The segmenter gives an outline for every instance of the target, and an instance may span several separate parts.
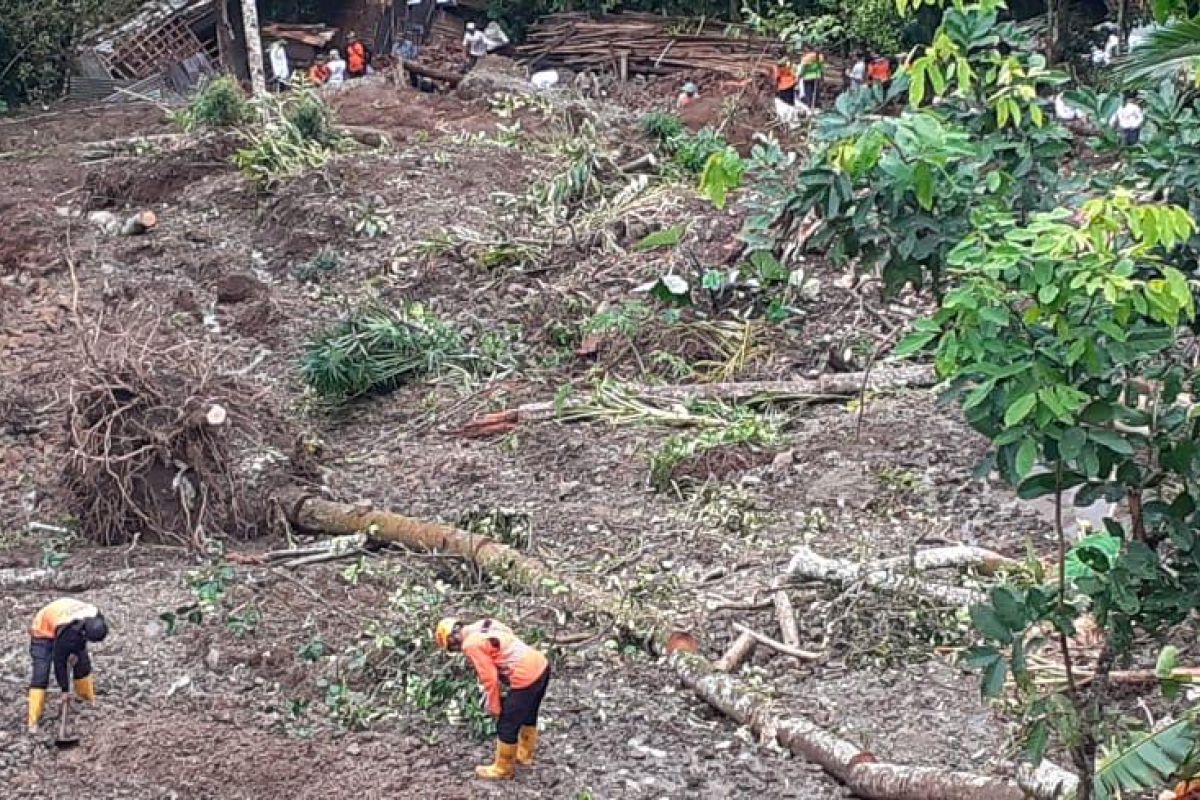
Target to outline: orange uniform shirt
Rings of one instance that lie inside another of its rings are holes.
[[[465,627],[463,631],[462,652],[470,661],[475,670],[486,697],[487,711],[494,716],[501,713],[501,684],[514,689],[524,689],[535,683],[544,673],[549,663],[544,655],[515,636],[510,628],[494,620],[486,619]]]
[[[330,70],[326,66],[317,64],[311,67],[308,74],[310,81],[317,85],[322,85],[328,81],[330,77]]]
[[[772,69],[777,91],[783,91],[797,86],[797,78],[795,72],[790,65],[777,66]]]
[[[366,67],[366,49],[364,44],[359,41],[355,41],[347,47],[348,68],[351,73],[360,73],[365,71]]]
[[[874,60],[869,64],[867,72],[868,78],[871,81],[885,82],[891,79],[891,66],[889,61],[884,58],[879,58]]]
[[[69,623],[95,616],[99,613],[95,606],[72,598],[65,598],[54,601],[43,608],[35,615],[30,628],[31,637],[42,639],[55,639],[58,628]]]

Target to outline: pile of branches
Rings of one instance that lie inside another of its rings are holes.
[[[625,13],[595,17],[582,13],[564,13],[547,16],[530,28],[526,44],[517,49],[533,70],[562,67],[577,71],[612,71],[624,76],[631,73],[670,75],[678,71],[703,70],[744,78],[760,72],[782,54],[782,45],[778,41],[751,35],[745,28],[724,24],[658,16],[650,14]]]
[[[237,377],[218,373],[213,356],[196,352],[194,344],[156,349],[150,336],[127,332],[108,336],[108,352],[98,357],[93,354],[72,384],[68,400],[66,450],[61,479],[69,510],[78,518],[82,535],[106,546],[141,541],[179,544],[203,550],[210,538],[224,536],[247,538],[261,533],[266,521],[265,493],[238,470],[237,437],[249,434],[249,422],[237,409],[262,406],[240,386]]]

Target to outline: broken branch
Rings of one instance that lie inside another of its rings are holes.
[[[923,596],[948,605],[959,606],[971,605],[983,601],[982,593],[971,589],[921,581],[889,569],[875,569],[873,564],[861,565],[846,561],[824,558],[805,546],[796,551],[794,576],[799,579],[818,580],[845,585],[860,582],[873,589],[893,593],[907,592]]]
[[[758,643],[768,647],[782,654],[802,660],[819,660],[823,658],[823,654],[802,650],[778,641],[738,623],[734,623],[734,628],[740,631],[742,635],[748,636]]]

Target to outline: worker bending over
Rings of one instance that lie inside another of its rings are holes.
[[[515,636],[510,628],[489,618],[467,626],[456,618],[446,618],[437,623],[435,640],[439,649],[454,652],[461,651],[470,661],[476,672],[484,692],[488,713],[497,719],[497,741],[494,764],[476,767],[476,776],[490,780],[512,778],[515,763],[527,766],[533,763],[538,735],[537,729],[538,713],[550,679],[549,663],[544,655]],[[502,698],[501,684],[509,690]]]
[[[63,692],[67,692],[70,685],[68,674],[70,656],[75,656],[73,671],[75,693],[79,698],[88,702],[95,702],[95,685],[87,648],[88,642],[101,642],[106,638],[108,631],[106,621],[95,606],[72,598],[63,598],[46,605],[34,617],[30,631],[31,636],[30,653],[32,660],[32,675],[29,692],[27,724],[30,733],[36,733],[43,710],[52,666],[57,683]]]

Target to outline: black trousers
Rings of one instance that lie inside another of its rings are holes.
[[[77,658],[72,675],[77,680],[91,675],[91,665],[85,642],[74,646],[62,644],[50,639],[32,638],[30,646],[30,653],[32,661],[32,675],[29,688],[46,689],[49,685],[50,674],[52,666],[58,686],[65,692],[69,689],[68,670],[68,659],[72,654]]]
[[[540,707],[547,690],[550,677],[550,667],[548,666],[540,678],[528,687],[521,689],[510,689],[502,704],[502,709],[497,726],[498,737],[501,742],[507,744],[517,744],[520,727],[537,726]]]
[[[796,93],[795,85],[786,89],[777,90],[776,97],[783,102],[789,105],[795,105]]]

